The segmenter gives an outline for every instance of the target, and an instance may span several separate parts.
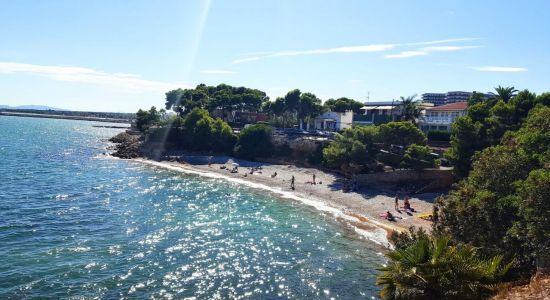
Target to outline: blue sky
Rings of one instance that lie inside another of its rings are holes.
[[[383,101],[408,95],[452,90],[489,91],[496,85],[511,85],[521,89],[527,88],[538,93],[549,90],[550,48],[550,1],[343,1],[339,0],[297,1],[293,0],[231,1],[99,1],[18,1],[0,0],[0,104],[14,105],[39,104],[75,110],[132,112],[140,107],[163,106],[165,92],[176,87],[192,87],[200,83],[215,85],[222,83],[256,88],[266,91],[272,99],[294,88],[314,93],[323,99],[346,96],[359,100]]]

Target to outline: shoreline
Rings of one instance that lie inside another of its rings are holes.
[[[267,191],[280,198],[295,201],[313,208],[321,212],[329,214],[345,226],[350,226],[358,235],[386,248],[392,248],[389,237],[393,231],[400,232],[407,231],[410,226],[420,227],[429,231],[430,222],[404,214],[399,215],[394,209],[394,201],[392,197],[370,190],[361,189],[357,192],[345,193],[337,188],[339,176],[323,172],[316,169],[303,168],[290,165],[277,165],[239,160],[221,156],[215,156],[211,166],[208,165],[209,156],[184,157],[190,162],[165,161],[159,161],[143,158],[136,158],[130,160],[141,163],[178,172],[215,179],[219,179],[249,187],[253,189]],[[432,204],[417,198],[411,198],[414,207],[425,213],[428,206],[431,212]],[[390,210],[395,215],[404,217],[395,222],[391,222],[379,217],[379,214]],[[256,173],[249,176],[247,165],[251,167],[262,166],[262,174]],[[323,184],[309,185],[305,180],[310,177],[313,172],[318,180]],[[237,163],[241,166],[239,173],[230,173],[226,167]],[[296,176],[296,190],[290,190],[290,176]],[[272,177],[272,172],[277,172],[276,176]],[[227,166],[223,169],[219,167]]]

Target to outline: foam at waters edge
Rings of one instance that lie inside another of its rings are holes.
[[[291,199],[312,207],[320,211],[331,214],[336,218],[346,221],[346,224],[352,226],[357,234],[377,244],[391,249],[393,248],[387,237],[387,231],[384,229],[378,226],[378,222],[369,220],[368,224],[372,226],[373,230],[360,229],[353,225],[355,223],[362,222],[355,217],[347,214],[343,211],[337,208],[330,206],[319,200],[312,198],[310,199],[299,196],[294,193],[265,185],[266,184],[257,183],[237,178],[227,176],[217,173],[200,171],[184,165],[180,166],[176,166],[166,163],[142,159],[133,159],[136,161],[174,171],[216,179],[221,179],[258,189],[267,190],[276,194],[284,198]]]

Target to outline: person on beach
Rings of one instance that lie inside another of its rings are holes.
[[[294,175],[292,175],[291,180],[291,189],[294,190],[295,190],[295,185],[294,187],[295,182],[295,178]]]
[[[212,157],[211,155],[208,159],[208,167],[211,168],[212,162]]]
[[[404,204],[404,208],[408,213],[413,212],[415,212],[414,208],[412,208],[408,197],[405,197]]]
[[[396,195],[395,200],[395,210],[398,211],[399,211],[399,197],[400,196]]]
[[[313,179],[312,184],[316,184],[316,176],[314,173],[312,176]]]

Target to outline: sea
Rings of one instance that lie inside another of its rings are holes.
[[[0,299],[60,298],[65,299],[372,299],[378,299],[380,288],[375,285],[377,269],[385,263],[384,248],[362,237],[336,220],[333,215],[265,191],[222,179],[182,173],[134,161],[117,159],[108,156],[109,138],[122,130],[101,127],[109,124],[83,121],[0,116]]]

